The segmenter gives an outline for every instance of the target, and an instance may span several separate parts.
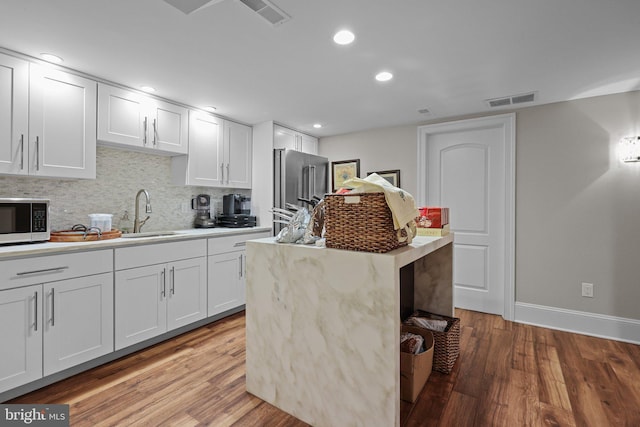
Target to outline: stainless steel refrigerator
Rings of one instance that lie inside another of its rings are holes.
[[[328,191],[328,179],[329,163],[328,159],[323,157],[288,149],[274,149],[274,206],[283,209],[287,209],[287,203],[312,209],[311,201],[315,198],[323,198]],[[283,225],[279,223],[274,223],[274,230],[277,234]]]

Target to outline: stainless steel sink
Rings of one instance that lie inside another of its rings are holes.
[[[122,234],[121,238],[137,238],[158,237],[171,236],[181,234],[173,231],[155,231],[157,232],[149,231],[151,232],[132,233]]]

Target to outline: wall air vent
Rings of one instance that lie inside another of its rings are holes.
[[[525,103],[534,102],[535,98],[536,92],[528,93],[510,96],[485,100],[485,103],[491,108],[501,107],[518,104]]]
[[[275,26],[280,25],[292,18],[289,16],[276,6],[272,3],[267,0],[240,0],[240,2],[244,4],[270,23]]]

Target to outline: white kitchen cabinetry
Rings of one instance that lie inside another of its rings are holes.
[[[188,150],[188,109],[135,92],[100,83],[98,87],[98,140],[109,145],[145,151],[160,154],[175,155],[186,154]]]
[[[290,149],[307,153],[314,154],[318,154],[318,139],[314,137],[277,125],[274,125],[274,149]]]
[[[206,263],[206,239],[166,243],[115,249],[116,274],[115,279],[116,298],[115,303],[115,348],[118,350],[204,318],[206,317],[207,270]]]
[[[42,377],[42,320],[41,316],[42,292],[42,286],[36,285],[14,289],[0,291],[0,321],[3,326],[0,330],[0,339],[2,343],[0,350],[0,393],[38,379]]]
[[[0,54],[0,173],[24,175],[28,174],[28,167],[29,163],[28,152],[28,62],[11,56]]]
[[[252,131],[251,127],[218,118],[210,114],[193,110],[189,111],[189,154],[185,157],[177,157],[172,159],[173,178],[176,184],[215,187],[238,188],[251,188]]]
[[[212,316],[245,304],[245,283],[246,261],[245,246],[247,240],[269,237],[269,232],[254,233],[214,238],[208,239],[208,301],[207,308],[208,316]]]
[[[113,259],[111,250],[98,251],[13,260],[0,262],[0,319],[6,327],[0,329],[0,358],[3,362],[0,366],[0,393],[7,390],[99,357],[113,351]]]
[[[76,178],[95,178],[96,127],[96,82],[79,76],[29,63],[23,60],[0,54],[0,173],[49,177]]]

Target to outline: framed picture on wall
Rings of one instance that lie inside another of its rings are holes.
[[[337,161],[331,163],[332,169],[332,191],[334,192],[343,187],[344,182],[349,179],[360,176],[360,160],[358,159],[351,160]]]
[[[388,181],[394,186],[400,188],[400,170],[385,170],[387,171],[382,171],[368,172],[367,175],[372,175],[370,174],[375,173],[382,177]]]

